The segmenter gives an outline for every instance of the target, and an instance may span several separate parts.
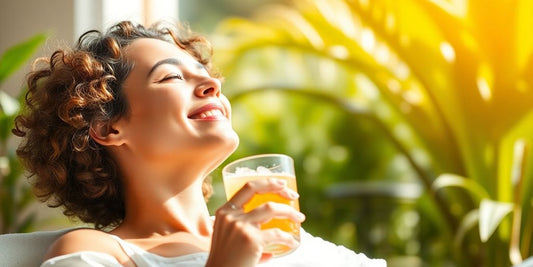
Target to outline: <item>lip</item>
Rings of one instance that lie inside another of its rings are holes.
[[[217,103],[209,103],[198,108],[189,113],[187,117],[190,119],[199,120],[216,120],[220,119],[220,116],[209,116],[201,118],[202,117],[198,117],[203,113],[211,111],[220,111],[225,119],[226,117],[227,119],[227,113],[226,113],[224,108],[221,104]]]

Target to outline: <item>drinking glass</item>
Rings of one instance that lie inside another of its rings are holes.
[[[297,192],[297,187],[294,169],[293,159],[287,155],[279,154],[261,154],[240,159],[233,162],[224,167],[222,171],[226,196],[228,200],[248,182],[260,179],[264,179],[273,178],[285,180],[289,188]],[[251,200],[243,206],[245,213],[267,202],[275,202],[289,205],[299,210],[299,201],[287,199],[275,193],[263,193],[261,194],[255,194]],[[300,224],[289,219],[281,218],[275,218],[261,225],[261,229],[265,229],[278,228],[293,235],[296,240],[300,241]],[[282,244],[268,244],[264,249],[264,253],[271,253],[274,257],[284,255],[291,252],[295,249]]]

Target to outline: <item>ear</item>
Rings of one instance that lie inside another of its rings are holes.
[[[118,124],[113,124],[109,122],[104,122],[100,121],[92,124],[89,130],[89,134],[93,140],[101,145],[106,146],[119,146],[125,143],[122,132],[118,126]]]

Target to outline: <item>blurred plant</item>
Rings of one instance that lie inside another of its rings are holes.
[[[0,180],[1,184],[0,191],[0,208],[1,222],[0,233],[19,232],[25,232],[30,230],[35,220],[35,214],[27,211],[34,199],[31,190],[27,184],[19,179],[22,175],[23,169],[13,149],[10,149],[9,143],[14,120],[20,109],[20,103],[23,98],[23,93],[19,100],[12,97],[2,90],[0,90]],[[14,72],[22,66],[33,54],[36,50],[45,40],[46,36],[41,34],[33,37],[6,50],[0,58],[0,85]]]
[[[226,93],[235,105],[236,127],[249,130],[256,140],[245,144],[255,151],[271,139],[284,140],[274,136],[274,128],[281,131],[287,147],[296,155],[310,153],[309,147],[296,148],[301,136],[321,132],[311,126],[301,135],[301,120],[327,124],[337,131],[345,130],[344,137],[357,136],[359,131],[373,131],[378,137],[370,141],[387,140],[409,165],[411,172],[423,188],[423,195],[417,198],[417,212],[421,213],[419,234],[422,259],[446,262],[445,257],[451,257],[455,264],[463,266],[508,266],[532,255],[533,231],[532,203],[533,159],[529,155],[533,133],[533,35],[529,34],[533,26],[533,2],[525,0],[498,1],[390,0],[298,0],[287,6],[273,6],[261,9],[253,20],[230,18],[220,25],[217,32],[215,59],[227,78]],[[316,107],[330,104],[348,116],[344,118],[332,115],[332,111],[317,115]],[[329,136],[319,135],[311,138],[326,155],[332,155],[326,146],[336,143],[322,140]],[[442,259],[431,259],[438,239],[447,252],[439,254]],[[257,116],[266,125],[261,128],[252,127]],[[364,174],[353,172],[346,180],[361,179]],[[356,151],[343,151],[342,147],[336,152],[353,156]],[[289,123],[277,127],[275,120],[281,118]],[[288,119],[290,113],[296,113],[304,119]],[[320,160],[311,161],[311,168],[320,166]],[[365,148],[372,148],[370,144],[361,142]],[[344,158],[343,164],[355,163]],[[389,151],[387,157],[394,160]]]

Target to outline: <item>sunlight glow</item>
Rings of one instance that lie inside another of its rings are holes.
[[[358,22],[356,17],[351,13],[350,8],[344,1],[316,1],[317,8],[327,20],[333,24],[339,29],[347,36],[353,38],[357,36],[358,30]]]
[[[321,83],[326,84],[333,84],[337,81],[338,77],[338,73],[334,62],[325,60],[318,62],[319,75],[320,77]],[[298,69],[298,67],[294,65],[293,69]],[[288,68],[291,69],[291,74],[292,72],[292,68]],[[291,76],[292,74],[288,75]]]
[[[278,9],[277,11],[283,16],[291,23],[293,24],[295,28],[299,30],[314,47],[321,49],[324,47],[324,42],[320,35],[306,19],[302,17],[302,15],[294,11],[286,9]]]
[[[396,19],[393,14],[387,14],[385,20],[385,29],[389,32],[393,32],[396,27]]]
[[[461,17],[461,18],[466,16],[467,12],[468,5],[467,0],[429,0],[450,14],[457,17]]]
[[[382,44],[377,46],[374,53],[374,56],[377,62],[381,64],[384,64],[388,62],[390,58],[390,50],[386,45]]]
[[[124,0],[120,0],[116,1],[103,1],[102,4],[103,5],[102,20],[104,23],[104,27],[108,27],[116,23],[117,18],[120,18],[132,20],[138,23],[145,23],[144,10],[144,4],[142,0],[134,0],[130,1]]]
[[[410,70],[408,66],[404,63],[403,62],[399,62],[396,67],[393,71],[397,77],[401,80],[404,80],[408,78],[410,74]]]
[[[376,44],[376,42],[374,34],[372,30],[367,28],[366,28],[362,30],[360,39],[361,43],[361,47],[364,48],[362,49],[369,53],[373,51]]]
[[[492,96],[492,90],[491,88],[493,84],[493,73],[491,68],[487,63],[483,63],[479,66],[478,70],[476,83],[478,88],[478,90],[483,100],[487,101],[491,100]]]
[[[487,81],[484,77],[478,77],[477,81],[476,81],[479,92],[481,96],[485,101],[489,101],[492,97],[492,93],[489,85]]]
[[[524,158],[526,151],[527,147],[527,143],[524,139],[520,139],[515,142],[513,152],[513,159],[511,171],[511,182],[513,186],[516,186],[520,181],[520,180],[523,176],[523,166],[525,158]]]
[[[346,60],[349,56],[349,52],[347,48],[345,46],[341,45],[334,45],[329,48],[329,54],[333,57],[339,59]]]
[[[149,25],[160,20],[172,21],[178,19],[178,2],[161,0],[149,0],[151,1],[143,0],[103,0],[103,22],[107,25],[111,25],[115,23],[118,18],[123,19],[131,19],[145,25]]]
[[[379,98],[379,90],[376,86],[366,75],[362,74],[356,74],[354,79],[356,79],[354,81],[359,90],[369,99],[371,99],[375,100]]]
[[[412,89],[404,92],[402,95],[405,101],[413,105],[419,105],[422,101],[423,98],[420,92]]]
[[[399,81],[392,79],[391,79],[386,82],[387,86],[392,93],[399,93],[401,89],[401,85]]]
[[[399,123],[392,129],[394,136],[395,136],[400,140],[412,140],[413,136],[413,135],[409,127],[409,126],[404,123]]]
[[[444,58],[448,63],[453,63],[455,60],[455,51],[453,47],[448,43],[446,42],[442,42],[440,45],[440,51]]]

